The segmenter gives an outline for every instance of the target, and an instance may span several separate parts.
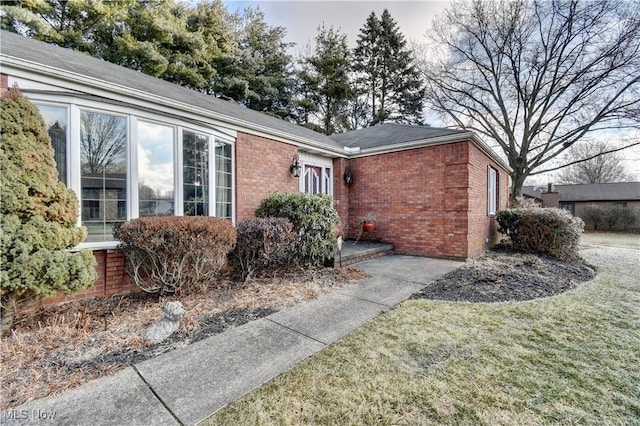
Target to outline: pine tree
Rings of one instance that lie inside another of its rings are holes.
[[[10,325],[17,308],[23,302],[54,294],[57,290],[69,294],[90,287],[96,280],[95,259],[89,250],[71,252],[67,250],[82,242],[86,235],[86,229],[77,227],[78,201],[74,193],[57,180],[57,173],[52,146],[45,124],[36,107],[23,97],[17,88],[13,88],[2,96],[1,104],[0,167],[2,182],[0,201],[2,229],[0,251],[0,292],[2,308],[2,329]]]
[[[318,28],[318,34],[315,39],[315,51],[304,59],[305,66],[298,76],[302,83],[302,88],[306,89],[306,95],[302,98],[310,105],[316,105],[316,111],[311,111],[319,124],[319,129],[327,135],[346,130],[346,109],[351,93],[349,78],[349,69],[350,53],[347,43],[346,34],[342,34],[333,28],[327,29],[323,26]]]
[[[220,61],[217,65],[218,76],[213,80],[212,91],[218,96],[232,99],[251,109],[264,112],[282,118],[289,118],[292,114],[294,84],[292,58],[287,51],[293,44],[283,42],[287,32],[284,27],[272,27],[267,24],[263,12],[258,9],[247,8],[241,18],[236,31],[238,37],[236,54]]]
[[[354,58],[353,70],[355,75],[356,98],[353,103],[352,109],[366,105],[364,116],[359,125],[369,126],[384,122],[394,122],[412,124],[422,124],[422,101],[424,89],[412,52],[407,48],[407,43],[397,23],[385,8],[379,20],[373,11],[361,29],[353,54]],[[363,115],[356,110],[355,114]]]

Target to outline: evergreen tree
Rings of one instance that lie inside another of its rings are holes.
[[[136,0],[116,0],[105,2],[101,1],[83,0],[70,1],[66,0],[42,0],[38,1],[2,1],[1,28],[26,35],[31,38],[89,53],[95,55],[95,46],[92,36],[93,32],[99,26],[109,25],[123,17],[130,6],[136,3]]]
[[[283,118],[291,117],[293,105],[292,101],[294,85],[292,59],[286,50],[294,44],[283,42],[287,32],[282,26],[271,27],[265,21],[263,12],[258,9],[247,8],[240,19],[236,30],[238,37],[236,54],[223,59],[217,63],[218,76],[213,80],[213,93],[221,97],[232,99],[251,109],[268,113]]]
[[[359,34],[356,47],[353,51],[356,97],[352,105],[353,114],[363,119],[355,124],[368,126],[383,122],[393,122],[413,124],[422,124],[422,101],[424,89],[412,52],[407,48],[407,43],[397,23],[385,8],[379,20],[373,11],[367,19]],[[366,104],[365,116],[359,110]]]
[[[2,182],[2,190],[0,199],[2,228],[0,250],[0,289],[3,328],[9,326],[17,308],[22,302],[54,294],[57,290],[69,294],[89,287],[96,281],[95,258],[89,250],[71,252],[67,250],[82,242],[86,235],[86,229],[77,227],[78,202],[74,193],[57,180],[57,173],[52,146],[45,124],[36,107],[21,96],[18,89],[14,87],[2,96],[1,105],[0,166]]]
[[[114,22],[105,22],[97,27],[92,35],[96,50],[94,55],[108,61],[178,84],[198,90],[205,90],[214,74],[208,45],[201,31],[193,31],[187,26],[191,11],[183,5],[172,0],[150,0],[143,2],[135,2],[127,7],[127,12]]]
[[[316,106],[316,111],[311,112],[320,124],[319,127],[322,132],[329,135],[337,132],[344,131],[347,126],[346,109],[351,93],[349,82],[349,67],[350,53],[347,43],[347,36],[332,28],[327,29],[323,26],[318,28],[318,33],[315,39],[316,44],[314,53],[304,59],[305,68],[298,75],[303,87],[308,93],[301,98],[308,104]]]

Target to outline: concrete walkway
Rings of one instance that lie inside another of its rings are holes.
[[[371,274],[371,278],[340,289],[335,292],[279,312],[124,369],[113,375],[92,381],[56,397],[38,400],[12,410],[3,411],[0,423],[10,425],[158,425],[195,424],[312,355],[408,297],[442,275],[459,266],[461,262],[405,256],[387,256],[355,264],[354,266]]]

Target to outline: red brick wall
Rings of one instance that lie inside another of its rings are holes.
[[[350,194],[350,186],[345,183],[343,177],[346,167],[352,163],[348,160],[343,158],[338,158],[333,160],[333,189],[334,205],[341,219],[343,232],[346,236],[349,232],[349,216]]]
[[[487,167],[489,163],[500,172],[500,206],[505,207],[507,200],[508,174],[470,142],[450,144],[359,158],[351,160],[355,182],[349,190],[349,237],[355,237],[360,229],[358,218],[371,210],[377,217],[377,230],[363,234],[363,239],[377,240],[392,243],[396,253],[445,258],[463,258],[472,257],[487,247],[486,240],[490,235],[493,218],[487,215]]]
[[[4,74],[0,74],[0,95],[3,95],[8,89],[8,75]]]
[[[489,165],[498,171],[499,182],[498,184],[499,200],[497,209],[506,208],[508,203],[508,172],[488,157],[478,148],[474,144],[469,144],[470,150],[469,161],[470,165],[469,194],[470,207],[469,214],[468,257],[472,257],[482,252],[492,244],[495,237],[495,216],[489,216],[487,202],[488,172]]]
[[[62,293],[44,300],[44,305],[53,305],[70,301],[96,297],[106,297],[118,294],[126,294],[140,291],[139,287],[128,276],[125,271],[124,262],[124,258],[121,252],[116,249],[111,249],[107,250],[98,250],[92,251],[97,261],[96,269],[98,277],[94,285],[90,288],[67,297]]]
[[[277,191],[282,192],[298,192],[298,179],[291,175],[289,169],[292,159],[299,151],[296,146],[261,137],[243,133],[238,133],[235,146],[236,182],[236,221],[254,217],[254,212],[262,199],[269,194]]]
[[[363,238],[393,243],[396,253],[447,258],[466,258],[467,205],[466,200],[468,172],[467,168],[468,148],[466,142],[364,157],[351,160],[355,180],[350,190],[349,213],[350,236],[355,237],[359,229],[358,218],[371,210],[377,217],[377,230],[365,234]]]

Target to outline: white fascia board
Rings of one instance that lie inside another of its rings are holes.
[[[461,142],[470,141],[484,153],[510,173],[514,170],[493,150],[480,139],[479,139],[475,133],[469,131],[467,132],[443,136],[435,138],[423,139],[397,144],[364,149],[360,149],[359,152],[349,156],[349,158],[356,158],[389,153],[413,149]]]
[[[491,148],[481,139],[474,133],[472,133],[471,141],[484,153],[492,159],[499,165],[501,166],[511,174],[513,170],[507,162],[502,158]]]
[[[433,138],[410,141],[402,143],[371,148],[360,149],[360,152],[351,156],[351,158],[355,158],[401,151],[413,149],[454,143],[459,142],[468,141],[472,139],[473,133],[471,132],[461,134],[449,135]]]
[[[91,89],[91,93],[97,95],[125,102],[129,102],[134,99],[150,103],[163,110],[175,114],[175,110],[179,109],[183,114],[187,112],[192,113],[191,118],[202,120],[204,118],[212,119],[218,122],[213,125],[224,125],[239,131],[269,138],[301,147],[305,147],[316,152],[337,157],[347,157],[340,148],[325,145],[316,141],[301,137],[246,121],[224,115],[210,110],[171,100],[139,90],[79,74],[61,70],[57,68],[20,59],[0,54],[0,58],[4,69],[8,67],[10,71],[3,70],[4,73],[26,71],[17,75],[28,79],[35,73],[38,77],[38,81],[54,86],[59,85],[61,80],[67,84],[66,88],[80,92],[87,93],[87,86]]]

